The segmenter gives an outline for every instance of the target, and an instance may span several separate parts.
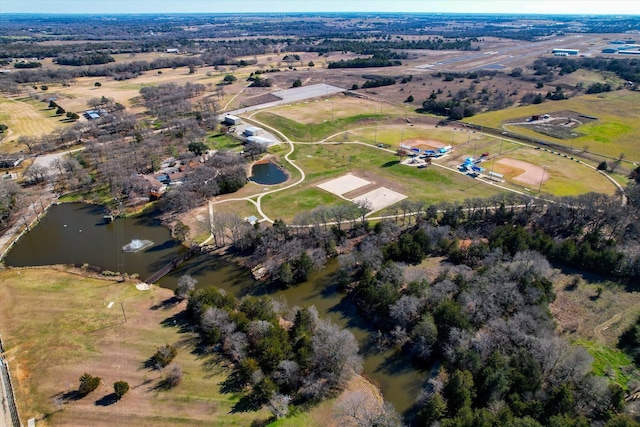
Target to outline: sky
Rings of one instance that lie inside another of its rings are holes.
[[[106,0],[0,0],[0,13],[159,13],[280,12],[383,12],[464,13],[524,13],[587,14],[629,14],[640,15],[640,3],[636,0],[455,0]]]

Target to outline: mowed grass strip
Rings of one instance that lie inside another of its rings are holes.
[[[256,114],[255,119],[268,125],[273,128],[277,129],[293,141],[318,141],[328,137],[336,133],[347,130],[351,127],[358,126],[372,125],[377,120],[382,120],[388,117],[384,114],[361,114],[333,120],[316,123],[311,123],[307,124],[298,122],[269,111]]]
[[[15,141],[21,136],[39,136],[50,133],[58,127],[68,126],[70,124],[62,120],[64,116],[60,117],[55,115],[55,109],[48,109],[48,103],[37,101],[27,97],[12,99],[0,97],[0,116],[11,132],[11,140]]]
[[[239,394],[221,393],[222,384],[231,372],[227,364],[214,356],[201,354],[196,350],[197,338],[190,332],[179,333],[185,303],[162,305],[173,295],[170,290],[154,287],[148,291],[138,291],[133,284],[95,279],[52,269],[36,268],[32,269],[12,269],[0,271],[0,328],[15,387],[18,406],[23,418],[35,417],[40,424],[45,416],[50,425],[81,425],[104,426],[131,424],[160,426],[191,425],[247,426],[255,419],[266,419],[271,414],[266,409],[256,412],[234,412],[233,408],[240,398]],[[182,367],[184,378],[181,384],[171,391],[163,391],[157,387],[164,374],[144,367],[144,363],[158,347],[168,343],[179,348],[175,362]],[[54,397],[77,389],[78,379],[85,371],[104,379],[98,389],[81,399],[63,401],[62,409],[52,401]],[[111,406],[98,403],[113,392],[113,383],[118,380],[127,381],[132,389],[121,400]],[[127,316],[125,323],[121,303]],[[107,308],[112,300],[115,305]]]
[[[281,193],[276,193],[264,196],[262,200],[262,208],[266,215],[273,219],[282,219],[289,222],[298,212],[309,211],[319,206],[333,206],[347,201],[339,197],[316,187],[305,186],[304,188],[287,190]]]

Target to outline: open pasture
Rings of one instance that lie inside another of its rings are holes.
[[[593,95],[585,95],[561,101],[548,101],[541,104],[515,108],[481,114],[465,120],[481,126],[486,126],[498,129],[506,129],[504,123],[528,118],[535,114],[549,114],[553,116],[553,112],[572,111],[598,118],[575,128],[576,138],[559,139],[516,126],[509,126],[507,131],[571,147],[572,143],[576,149],[582,150],[586,149],[590,152],[616,158],[623,152],[627,160],[635,162],[640,161],[640,144],[636,144],[640,137],[640,128],[637,124],[637,119],[640,115],[640,92],[621,90],[612,92]]]
[[[401,116],[407,112],[405,108],[397,106],[365,99],[343,96],[345,95],[336,95],[325,98],[307,101],[284,106],[271,110],[271,113],[281,116],[305,125],[321,123],[338,119],[343,119],[359,115],[370,115]]]
[[[133,425],[171,426],[180,425],[249,425],[254,418],[268,418],[270,412],[265,409],[258,412],[237,412],[232,409],[239,399],[237,393],[223,393],[223,383],[230,372],[228,364],[215,356],[204,355],[194,350],[197,339],[192,332],[180,332],[184,304],[167,303],[173,294],[169,289],[153,287],[148,291],[138,291],[132,283],[92,279],[65,272],[39,268],[35,269],[11,269],[0,272],[1,290],[0,323],[19,408],[24,419],[35,417],[38,425],[90,425],[94,426]],[[162,372],[146,368],[145,363],[159,347],[168,343],[179,348],[175,361],[182,367],[184,378],[181,384],[168,392],[157,386],[164,376]],[[78,388],[78,378],[85,372],[101,377],[102,381],[97,390],[82,398],[75,398],[73,392]],[[127,381],[131,388],[121,401],[111,403],[114,381]]]

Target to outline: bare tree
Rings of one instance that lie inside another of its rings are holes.
[[[163,381],[163,385],[167,388],[173,388],[179,385],[183,378],[183,373],[182,369],[180,365],[176,363],[173,363],[166,367],[166,375]]]
[[[177,286],[175,290],[175,296],[180,299],[183,300],[189,297],[189,295],[193,292],[198,281],[189,274],[184,274],[179,280]]]
[[[380,402],[376,397],[362,391],[354,391],[346,394],[339,399],[336,405],[336,413],[334,416],[341,426],[350,427],[398,427],[403,426],[401,419],[391,404],[384,402]]]

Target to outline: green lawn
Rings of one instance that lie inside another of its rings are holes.
[[[343,199],[317,188],[317,184],[350,172],[393,189],[407,195],[410,200],[423,200],[429,203],[444,201],[462,201],[467,198],[488,197],[503,191],[461,174],[433,166],[425,169],[419,169],[398,164],[398,157],[391,153],[374,147],[346,143],[344,144],[296,144],[296,150],[291,157],[307,174],[307,180],[300,186],[282,193],[274,193],[263,198],[263,209],[270,217],[291,220],[299,210],[310,210],[319,205],[330,205],[341,203]]]
[[[341,132],[350,128],[361,126],[368,126],[374,124],[376,120],[383,120],[388,117],[384,114],[363,114],[337,119],[333,121],[326,121],[318,123],[304,124],[284,117],[274,112],[261,112],[255,115],[255,119],[276,129],[284,134],[290,139],[296,141],[318,141],[328,137],[336,133]]]
[[[206,141],[207,145],[212,149],[219,150],[240,150],[243,145],[241,141],[237,139],[227,135],[218,133],[213,133],[208,135]]]

